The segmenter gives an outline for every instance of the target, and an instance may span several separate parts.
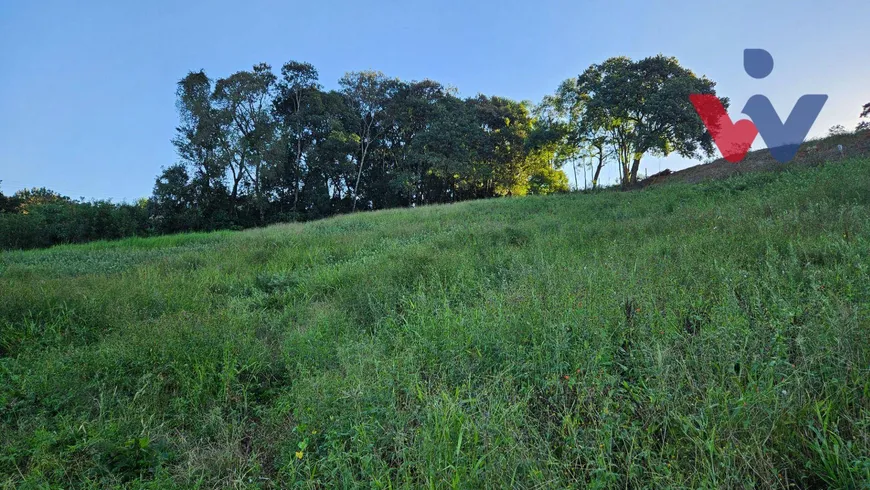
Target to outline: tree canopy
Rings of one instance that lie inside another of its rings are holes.
[[[402,81],[375,71],[349,72],[338,81],[338,91],[325,91],[320,84],[317,70],[308,63],[289,61],[276,76],[269,65],[261,64],[213,81],[203,71],[191,72],[178,83],[177,100],[180,122],[174,141],[181,161],[165,169],[156,181],[152,203],[156,221],[173,230],[186,227],[208,229],[227,225],[249,226],[277,221],[315,218],[344,212],[457,201],[476,198],[567,191],[567,177],[562,173],[556,134],[529,104],[500,97],[480,95],[464,99],[434,80]]]
[[[567,80],[559,87],[555,101],[572,124],[576,140],[605,144],[611,148],[620,166],[622,181],[626,186],[636,183],[641,160],[647,154],[666,156],[673,153],[692,158],[713,154],[713,141],[689,100],[689,94],[715,94],[715,83],[705,77],[699,77],[689,70],[681,66],[676,58],[658,55],[636,61],[623,57],[615,57],[591,66],[576,78]],[[728,100],[723,98],[722,102],[727,108]]]

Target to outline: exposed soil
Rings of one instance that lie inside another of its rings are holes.
[[[870,155],[870,130],[861,132],[827,137],[808,141],[802,145],[795,159],[787,164],[782,164],[773,159],[767,149],[751,151],[744,160],[736,164],[719,159],[710,163],[698,165],[677,171],[664,170],[641,181],[641,186],[645,186],[671,182],[697,183],[702,181],[722,179],[749,172],[764,171],[774,171],[797,166],[815,166],[827,162],[835,162],[844,158]],[[843,149],[842,153],[837,145],[842,145]]]

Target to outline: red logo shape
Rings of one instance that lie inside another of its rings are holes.
[[[710,133],[718,148],[726,160],[732,163],[737,163],[744,159],[759,132],[752,120],[739,120],[736,124],[732,122],[720,100],[715,95],[707,94],[691,94],[690,99],[705,126]]]

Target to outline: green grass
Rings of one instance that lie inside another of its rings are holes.
[[[128,240],[0,254],[0,480],[10,487],[278,487],[473,488],[481,487],[860,488],[870,485],[870,160],[849,160],[813,169],[750,175],[696,186],[674,185],[633,192],[504,199],[363,214],[248,231]]]

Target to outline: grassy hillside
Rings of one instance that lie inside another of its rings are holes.
[[[846,160],[816,168],[748,175],[706,184],[657,186],[639,192],[477,201],[455,205],[364,214],[243,232],[172,236],[1,254],[0,259],[0,479],[8,485],[189,487],[520,487],[817,487],[870,485],[870,160]]]

